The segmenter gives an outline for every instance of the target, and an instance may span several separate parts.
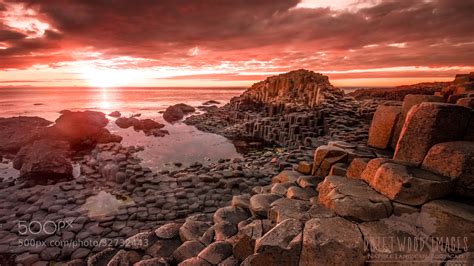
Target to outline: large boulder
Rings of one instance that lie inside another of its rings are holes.
[[[441,244],[447,245],[448,250],[459,252],[474,251],[474,231],[472,230],[474,227],[474,206],[449,200],[435,200],[423,205],[417,222],[434,241],[438,241]]]
[[[314,176],[319,176],[324,177],[329,174],[332,165],[341,162],[347,162],[347,152],[342,148],[335,146],[324,145],[319,147],[315,150],[314,155],[312,174]]]
[[[260,238],[271,229],[271,224],[269,220],[255,220],[250,223],[240,228],[238,233],[236,237],[235,243],[233,247],[233,256],[240,260],[244,260],[249,256],[254,253],[255,245],[256,240]]]
[[[367,144],[372,147],[383,149],[387,149],[390,145],[392,136],[394,132],[397,121],[401,113],[402,107],[400,106],[380,105],[374,115],[369,131],[369,135]]]
[[[285,183],[289,182],[294,184],[301,175],[299,172],[291,170],[284,170],[277,175],[272,178],[272,183]]]
[[[361,179],[361,176],[363,172],[366,168],[368,164],[369,160],[368,158],[356,158],[352,160],[347,169],[346,173],[346,177],[357,179]]]
[[[137,123],[138,119],[134,117],[121,117],[116,119],[115,124],[119,127],[125,129],[131,127],[136,123]]]
[[[295,219],[287,219],[277,225],[256,241],[255,246],[255,253],[257,253],[257,257],[253,261],[252,265],[295,265],[299,260],[301,249],[303,226],[301,222]]]
[[[451,104],[437,103],[423,103],[412,108],[408,115],[400,136],[395,152],[394,159],[405,161],[419,165],[421,164],[429,149],[436,144],[449,141],[462,140],[466,132],[471,114],[470,109],[465,107]]]
[[[474,97],[465,97],[467,98],[462,98],[458,100],[457,100],[456,104],[459,105],[471,108],[472,109],[474,109]]]
[[[369,185],[375,190],[382,194],[391,200],[401,203],[411,205],[420,205],[432,200],[445,196],[452,192],[453,187],[453,183],[450,178],[432,173],[428,171],[414,167],[392,163],[385,163],[380,166],[376,172],[374,178],[370,179]]]
[[[199,215],[195,215],[187,218],[184,224],[180,227],[179,232],[180,239],[184,242],[192,240],[198,240],[211,226],[210,222],[206,220],[203,216]]]
[[[270,205],[270,209],[268,213],[268,218],[276,223],[279,223],[287,219],[295,219],[302,220],[307,219],[308,215],[308,211],[310,207],[309,201],[305,201],[293,199],[286,198],[282,198],[275,201]]]
[[[172,257],[179,263],[186,260],[196,256],[205,248],[204,244],[203,244],[199,241],[195,240],[191,240],[185,242],[180,246],[173,252]]]
[[[315,218],[310,220],[306,223],[304,228],[302,250],[299,262],[300,266],[321,265],[364,265],[366,259],[364,247],[364,242],[361,233],[356,225],[340,217],[333,217],[329,218]]]
[[[213,265],[217,265],[232,255],[232,245],[229,243],[225,241],[217,241],[204,248],[198,255],[198,257]]]
[[[424,102],[438,102],[443,103],[445,101],[444,97],[440,96],[431,95],[415,94],[409,94],[404,97],[402,105],[402,109],[396,124],[393,131],[393,136],[391,140],[391,148],[395,149],[399,138],[408,113],[413,106],[420,104]]]
[[[75,112],[65,110],[67,111],[62,111],[62,115],[56,120],[54,125],[47,130],[51,137],[68,141],[73,148],[81,149],[91,147],[98,143],[120,142],[122,139],[121,137],[110,133],[105,127],[108,124],[108,120],[103,113],[92,111],[79,111]]]
[[[439,174],[449,177],[455,182],[455,193],[461,196],[474,197],[474,142],[459,141],[453,142],[440,143],[433,146],[429,151],[423,162],[422,166],[423,168],[433,172]]]
[[[251,197],[250,200],[250,210],[253,215],[265,218],[267,217],[269,209],[270,209],[271,203],[277,200],[283,196],[280,195],[267,193],[269,194],[257,194]]]
[[[0,116],[0,152],[12,153],[16,153],[23,147],[39,139],[43,136],[43,132],[46,127],[53,123],[40,117],[26,117],[18,116],[20,117],[2,118]]]
[[[346,218],[358,221],[370,221],[382,219],[390,216],[392,212],[392,206],[389,199],[370,188],[367,184],[360,180],[353,179],[337,176],[327,176],[323,182],[318,185],[319,196],[318,197],[318,202],[322,205],[332,210],[337,214]]]
[[[242,208],[238,207],[226,206],[228,207],[224,207],[220,208],[215,212],[213,217],[214,223],[227,222],[236,225],[240,222],[249,218],[249,216],[250,216],[248,212]]]
[[[191,106],[182,103],[174,105],[168,107],[163,114],[163,119],[170,123],[175,122],[182,119],[186,114],[195,112],[195,108]]]
[[[69,159],[70,152],[68,143],[64,141],[59,141],[42,139],[34,142],[21,148],[15,157],[13,164],[14,168],[20,170],[20,176],[27,179],[37,180],[38,181],[50,179],[69,179],[73,177],[73,168]]]

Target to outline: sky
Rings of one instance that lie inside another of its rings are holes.
[[[335,86],[390,86],[430,81],[452,81],[455,74],[474,72],[474,1],[470,0],[233,0],[162,0],[158,1],[140,0],[67,0],[63,1],[43,0],[0,0],[0,86],[84,86],[105,87],[128,86],[164,86],[168,87],[191,86],[247,86],[268,76],[303,68],[326,74]]]

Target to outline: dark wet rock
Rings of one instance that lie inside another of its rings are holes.
[[[287,219],[277,225],[256,241],[255,248],[257,256],[253,261],[259,265],[290,265],[298,261],[300,256],[301,250],[303,225],[300,221],[293,219]]]
[[[259,194],[252,196],[250,199],[250,210],[252,214],[260,217],[267,217],[268,212],[270,208],[271,203],[277,200],[282,197],[281,195],[273,194]]]
[[[238,207],[243,208],[248,210],[249,209],[250,201],[250,196],[248,195],[236,195],[238,196],[233,196],[231,203],[231,206],[236,207]]]
[[[233,255],[240,260],[244,260],[247,257],[254,253],[255,244],[256,240],[260,238],[267,232],[271,229],[271,223],[267,220],[255,220],[250,223],[240,228],[238,233],[236,237],[235,243],[233,247]]]
[[[43,132],[46,127],[53,123],[42,118],[36,117],[21,117],[0,118],[0,152],[16,153],[18,151],[23,147],[34,142],[36,140],[40,139],[44,134]]]
[[[121,113],[118,111],[114,111],[110,113],[109,112],[108,116],[117,118],[120,117],[121,117]]]
[[[174,105],[168,107],[163,114],[163,119],[170,123],[173,122],[180,120],[187,114],[195,112],[195,108],[191,106],[182,103]]]
[[[50,137],[68,141],[73,148],[80,149],[92,147],[99,143],[119,142],[123,139],[119,136],[112,134],[106,129],[104,127],[108,124],[108,120],[102,112],[86,111],[83,112],[79,111],[75,112],[71,111],[63,111],[61,116],[56,120],[54,125],[47,130]]]
[[[139,253],[135,251],[133,251],[119,250],[108,263],[107,265],[110,266],[115,266],[132,265],[137,262],[141,260],[141,257]]]
[[[169,265],[168,261],[167,261],[163,258],[152,258],[148,259],[142,260],[132,265],[137,266],[167,266]]]
[[[133,118],[121,117],[117,119],[116,118],[115,124],[121,128],[128,128],[133,126],[135,122],[140,121],[136,118]]]
[[[179,229],[181,226],[181,224],[175,223],[169,223],[162,226],[155,230],[155,233],[158,238],[163,239],[171,239],[179,237]]]
[[[233,236],[237,233],[237,226],[238,225],[227,222],[221,222],[213,225],[212,227],[214,231],[214,240],[219,241],[223,241]]]
[[[180,227],[179,232],[180,237],[183,242],[185,242],[191,240],[196,240],[200,238],[206,231],[211,226],[209,222],[196,219],[193,219],[193,217],[189,217],[184,224]]]
[[[218,241],[211,244],[202,250],[198,255],[198,257],[214,265],[218,264],[227,258],[232,255],[232,245],[229,243],[225,241]]]
[[[285,182],[295,183],[297,180],[301,175],[299,172],[291,170],[285,170],[281,172],[276,176],[272,178],[272,183],[287,183]]]
[[[187,241],[185,242],[179,247],[174,251],[172,255],[175,260],[179,263],[193,257],[197,256],[205,247],[202,243],[196,240],[190,240],[192,241]]]
[[[98,253],[88,257],[87,262],[88,265],[107,265],[107,264],[115,255],[118,251],[116,249],[110,248],[106,248]]]
[[[204,105],[209,105],[220,104],[220,102],[214,100],[211,100],[207,101],[201,104]]]
[[[211,266],[212,264],[206,261],[205,260],[198,257],[193,257],[184,261],[177,265],[182,266]]]
[[[219,208],[214,214],[213,218],[214,222],[214,223],[227,222],[231,224],[237,225],[240,222],[250,217],[249,213],[245,210],[243,208],[237,207],[228,206],[228,207]]]
[[[146,249],[145,253],[153,257],[160,257],[165,258],[170,257],[175,250],[182,244],[180,240],[176,239],[167,239],[165,240],[161,239],[156,241],[153,245]]]
[[[64,141],[38,140],[29,145],[23,147],[17,154],[14,161],[14,167],[19,170],[22,177],[28,179],[42,179],[46,178],[53,179],[68,179],[72,178],[72,173],[73,169],[70,161],[68,157],[70,152],[68,143]]]

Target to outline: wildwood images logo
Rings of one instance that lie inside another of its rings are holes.
[[[366,237],[364,240],[364,248],[368,255],[368,261],[373,262],[385,262],[418,261],[430,262],[443,261],[452,257],[450,254],[466,252],[469,250],[468,237],[427,237],[405,236],[377,236],[375,237]]]

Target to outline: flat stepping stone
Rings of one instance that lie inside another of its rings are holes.
[[[378,193],[371,188],[363,181],[337,176],[328,176],[318,187],[319,196],[318,197],[318,202],[327,208],[332,210],[340,216],[356,221],[370,221],[382,219],[390,216],[392,212],[392,204],[388,198]]]

